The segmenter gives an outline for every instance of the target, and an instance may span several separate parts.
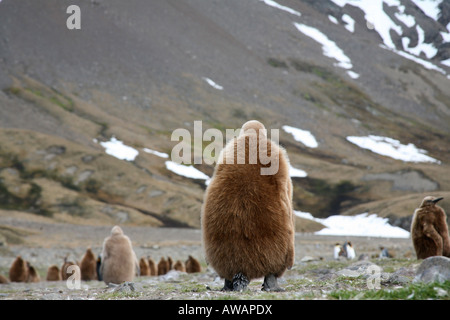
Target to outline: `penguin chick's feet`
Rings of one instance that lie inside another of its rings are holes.
[[[223,291],[232,291],[233,289],[233,282],[229,280],[225,279],[224,287],[220,290]]]
[[[264,281],[262,286],[262,290],[265,291],[272,291],[281,292],[285,291],[284,289],[278,286],[277,278],[272,274],[270,274],[265,276]]]
[[[249,281],[247,277],[241,273],[236,273],[238,274],[234,275],[232,281],[225,279],[224,287],[220,290],[223,291],[242,291],[248,287]]]
[[[232,281],[233,291],[242,291],[248,287],[249,281],[247,277],[241,273],[237,273],[233,278]]]

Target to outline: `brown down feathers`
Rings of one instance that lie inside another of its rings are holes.
[[[294,261],[294,239],[295,233],[292,206],[292,184],[289,174],[289,164],[287,155],[284,150],[269,139],[258,129],[266,129],[259,121],[249,121],[243,126],[239,136],[227,144],[219,157],[212,180],[207,188],[202,209],[202,216],[203,242],[206,260],[216,271],[223,278],[231,280],[234,275],[240,272],[246,276],[249,280],[273,274],[277,277],[281,276],[287,268],[292,268]],[[237,149],[237,145],[245,140],[245,157],[249,160],[249,152],[259,152],[260,147],[267,148],[268,157],[276,156],[279,163],[279,171],[272,175],[261,175],[261,168],[269,166],[261,163],[259,155],[256,164],[238,164],[237,160],[238,154],[234,153],[234,164],[225,163],[229,153]],[[256,149],[250,139],[258,137],[253,134],[251,129],[260,133]]]

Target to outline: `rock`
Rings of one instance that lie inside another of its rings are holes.
[[[319,261],[317,260],[320,260],[313,257],[309,256],[305,256],[299,261],[304,262]]]
[[[86,155],[81,158],[84,164],[85,163],[89,163],[91,162],[96,158],[92,155]]]
[[[164,192],[166,191],[157,190],[153,190],[149,192],[148,195],[151,198],[160,196],[166,193]]]
[[[78,175],[78,176],[75,182],[76,185],[83,182],[89,178],[94,172],[95,171],[90,170],[86,170],[82,172]]]
[[[364,275],[369,275],[375,272],[381,272],[382,268],[373,263],[369,261],[366,261],[362,260],[364,261],[359,261],[341,270],[337,271],[337,274],[341,276],[352,277],[356,277]]]
[[[122,284],[114,286],[113,292],[128,293],[136,291],[135,284],[132,282],[123,282]]]
[[[74,175],[75,173],[78,169],[78,167],[74,165],[71,166],[67,168],[66,169],[64,173],[70,175]]]
[[[434,256],[426,259],[422,262],[417,271],[413,282],[423,282],[427,283],[432,282],[444,282],[450,280],[450,258],[442,256]]]
[[[48,146],[47,151],[46,149],[47,153],[58,155],[63,154],[66,152],[66,148],[65,146],[53,145],[49,147]]]
[[[405,276],[403,276],[395,273],[391,275],[390,274],[387,280],[382,283],[384,284],[388,284],[403,285],[407,284],[411,282],[411,279]]]
[[[169,272],[164,275],[160,276],[160,279],[164,281],[177,281],[181,272],[176,270],[170,270]]]
[[[358,259],[358,261],[368,261],[370,258],[368,254],[361,254]]]
[[[43,294],[40,298],[40,300],[62,300],[62,298],[61,294],[57,293],[45,293],[47,294]]]

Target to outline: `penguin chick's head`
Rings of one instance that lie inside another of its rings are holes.
[[[428,207],[436,205],[436,203],[443,199],[443,197],[426,196],[423,200],[420,207]]]
[[[243,124],[240,134],[241,135],[252,132],[257,133],[263,133],[265,137],[266,135],[266,130],[264,125],[260,122],[256,120],[250,120]]]
[[[122,235],[123,233],[122,229],[118,226],[114,226],[111,231],[111,235]]]

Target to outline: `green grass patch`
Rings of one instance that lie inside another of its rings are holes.
[[[185,293],[190,292],[195,292],[199,293],[200,292],[204,292],[208,291],[208,290],[204,284],[194,283],[184,283],[180,291],[181,292]]]
[[[382,288],[378,290],[374,289],[365,291],[351,290],[342,290],[331,292],[329,297],[340,300],[357,299],[380,300],[415,300],[440,299],[450,300],[450,281],[447,281],[443,283],[434,282],[432,283],[412,283],[404,287],[396,288]]]
[[[267,63],[271,66],[275,68],[279,68],[288,69],[288,64],[285,62],[279,59],[273,58],[268,58],[267,61]]]

